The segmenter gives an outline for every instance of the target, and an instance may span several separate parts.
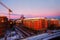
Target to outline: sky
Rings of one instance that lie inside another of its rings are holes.
[[[26,17],[28,18],[29,17],[53,17],[60,16],[60,0],[0,0],[2,2],[9,8],[14,12],[12,13],[11,14],[11,18],[19,18],[22,14]],[[8,10],[1,5],[0,6],[0,15],[4,15],[8,16]]]

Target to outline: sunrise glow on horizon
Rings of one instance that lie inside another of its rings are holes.
[[[2,2],[6,5],[11,9],[12,9],[13,13],[11,13],[11,18],[19,18],[22,14],[26,17],[28,18],[29,17],[41,17],[41,16],[45,17],[52,16],[50,17],[55,16],[60,16],[60,0],[1,0],[1,2]],[[6,8],[4,8],[1,4],[0,6],[0,14],[3,15],[8,16],[8,12]]]

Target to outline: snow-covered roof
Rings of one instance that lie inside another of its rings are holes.
[[[26,18],[23,20],[27,20],[36,19],[45,19],[45,17],[37,17],[35,18]]]
[[[59,20],[57,19],[51,18],[53,19],[49,19],[52,20]]]
[[[5,16],[0,16],[1,17],[7,17]]]

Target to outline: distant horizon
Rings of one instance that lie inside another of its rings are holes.
[[[28,18],[32,18],[41,17],[53,18],[55,18],[60,19],[60,16],[56,15],[58,16],[39,16],[27,15],[28,16],[24,15],[24,17]],[[21,15],[17,14],[11,14],[10,17],[11,15],[11,19],[15,19],[13,18],[17,19],[21,17]],[[9,14],[7,13],[2,13],[2,15],[0,13],[0,16],[6,16],[9,18]]]
[[[31,17],[40,17],[41,16],[46,17],[50,18],[48,17],[55,18],[59,18],[60,14],[60,0],[1,0],[2,4],[3,3],[14,12],[12,13],[11,14],[11,18],[19,18],[22,14],[26,17],[28,18]],[[1,5],[0,6],[0,15],[6,15],[8,18],[8,9],[7,9]]]

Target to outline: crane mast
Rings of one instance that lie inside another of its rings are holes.
[[[0,4],[7,9],[8,9],[9,15],[9,20],[10,18],[10,13],[13,11],[4,4],[0,1]]]

